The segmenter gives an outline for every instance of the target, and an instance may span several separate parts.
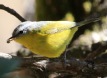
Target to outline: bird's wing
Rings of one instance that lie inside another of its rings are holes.
[[[65,21],[49,21],[44,24],[42,25],[45,25],[41,27],[39,31],[39,33],[48,34],[52,34],[63,31],[63,30],[67,30],[75,26],[77,24],[75,22]]]

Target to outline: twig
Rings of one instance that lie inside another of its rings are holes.
[[[21,16],[14,10],[10,8],[5,6],[2,4],[0,4],[0,9],[4,10],[13,15],[17,18],[22,22],[26,21],[26,19],[25,19]]]
[[[107,41],[102,41],[104,42],[100,42],[92,45],[92,50],[94,50],[90,53],[88,55],[85,60],[91,60],[95,58],[97,56],[103,52],[105,52],[105,51],[107,48]],[[94,49],[95,47],[96,49],[97,50]]]

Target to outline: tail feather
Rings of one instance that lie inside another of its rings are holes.
[[[100,21],[101,19],[102,18],[98,15],[95,15],[95,14],[91,16],[83,21],[79,22],[76,23],[76,28],[77,26],[80,27],[84,25],[88,24],[92,22]]]

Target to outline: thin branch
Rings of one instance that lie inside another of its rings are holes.
[[[88,55],[85,59],[86,60],[91,60],[95,58],[97,56],[101,54],[101,53],[106,51],[107,47],[107,41],[102,41],[104,42],[100,42],[92,45],[92,50],[94,50],[90,53]],[[97,50],[94,49],[95,47],[96,49]]]
[[[13,15],[17,18],[22,22],[27,21],[26,19],[25,19],[14,10],[10,8],[5,6],[2,4],[0,4],[0,9],[4,10]]]

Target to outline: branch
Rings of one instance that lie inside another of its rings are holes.
[[[17,69],[24,69],[22,70],[27,69],[32,72],[33,75],[35,75],[35,77],[39,76],[39,78],[47,78],[47,74],[49,77],[50,72],[54,72],[59,73],[64,75],[64,73],[68,73],[70,75],[74,76],[74,77],[79,75],[80,76],[93,76],[91,77],[95,76],[98,77],[99,75],[99,77],[103,76],[107,76],[107,64],[105,63],[100,64],[96,64],[89,62],[73,58],[69,59],[66,60],[66,66],[65,68],[65,63],[64,63],[60,60],[54,61],[44,60],[36,61],[38,58],[39,57],[35,58],[21,58],[16,56],[12,56],[11,60],[10,58],[9,60],[6,61],[6,59],[9,59],[4,57],[6,56],[4,55],[8,56],[6,55],[8,54],[3,54],[3,58],[1,55],[0,58],[2,57],[2,61],[1,60],[0,69],[2,65],[3,66],[3,70],[8,70],[8,68],[10,69],[11,67],[14,68],[15,71],[17,66]],[[3,59],[4,61],[5,59],[5,63],[7,63],[7,62],[8,61],[8,62],[7,66],[5,67],[4,67],[5,65]],[[18,70],[17,70],[17,72],[21,72]],[[9,55],[8,55],[9,57],[11,56]],[[1,62],[3,61],[3,63]]]
[[[21,16],[14,10],[10,8],[5,6],[2,4],[0,4],[0,9],[4,10],[13,15],[17,18],[22,22],[26,21],[26,19],[25,19]]]
[[[88,54],[88,56],[84,59],[87,60],[91,60],[95,58],[103,52],[105,52],[107,48],[107,41],[103,41],[101,42],[97,42],[99,43],[92,44],[92,52]]]

